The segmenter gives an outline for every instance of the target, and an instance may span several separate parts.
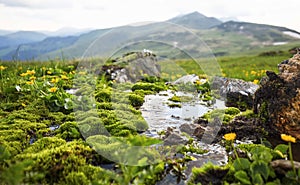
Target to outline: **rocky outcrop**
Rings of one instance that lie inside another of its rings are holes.
[[[267,77],[263,79],[260,84],[260,88],[256,91],[255,95],[254,104],[254,112],[259,114],[260,118],[264,121],[266,126],[270,127],[271,129],[280,133],[285,133],[293,136],[300,140],[300,54],[298,53],[288,60],[283,61],[282,63],[278,65],[279,71],[279,75],[271,71],[266,71]]]
[[[113,60],[113,65],[103,66],[102,69],[108,76],[111,80],[114,80],[119,83],[129,82],[134,83],[140,80],[144,77],[144,75],[160,77],[160,67],[157,63],[157,60],[156,55],[149,51],[143,51],[141,52],[131,52],[123,55],[123,56]]]
[[[215,77],[212,83],[211,88],[219,91],[220,96],[225,100],[225,105],[228,107],[235,107],[241,109],[239,110],[252,109],[253,103],[254,94],[256,90],[257,90],[259,86],[251,82],[247,82],[239,79],[233,79],[222,77]]]

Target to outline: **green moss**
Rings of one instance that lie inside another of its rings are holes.
[[[99,102],[111,102],[112,98],[112,93],[111,91],[113,90],[106,88],[108,89],[102,89],[96,92],[95,97],[96,101]]]
[[[211,182],[218,183],[216,182],[221,183],[223,178],[227,173],[229,169],[228,168],[227,166],[223,167],[218,166],[214,165],[210,162],[206,163],[206,164],[199,168],[193,168],[192,171],[192,176],[190,180],[188,181],[188,185],[199,184],[210,184]]]
[[[31,174],[24,180],[30,183],[32,179],[35,179],[35,183],[49,184],[56,183],[60,180],[64,179],[68,174],[74,171],[79,171],[80,167],[84,166],[92,161],[93,151],[90,147],[86,146],[81,142],[76,141],[74,142],[69,142],[54,148],[47,148],[35,153],[23,153],[18,155],[13,158],[17,161],[22,161],[26,159],[29,159],[33,161],[33,163],[30,167],[26,169],[25,173]],[[33,151],[39,148],[42,143],[41,141],[34,146],[40,145],[37,147],[33,147],[32,150]],[[57,143],[53,144],[56,145]]]
[[[240,113],[239,109],[233,107],[229,107],[229,108],[222,110],[224,109],[217,109],[209,112],[203,115],[201,118],[208,120],[209,122],[213,120],[211,119],[218,117],[223,119],[222,123],[225,124],[227,124],[234,119],[234,117]]]
[[[62,124],[55,132],[57,135],[57,137],[59,137],[69,141],[70,140],[79,139],[83,137],[81,135],[79,129],[77,125],[77,122],[66,122]]]
[[[189,96],[179,96],[175,95],[173,96],[167,100],[174,102],[189,102],[193,100],[193,97]]]
[[[139,82],[137,83],[132,86],[132,91],[139,90],[146,90],[150,91],[157,92],[165,90],[167,90],[167,87],[162,83],[151,83]]]
[[[238,108],[232,107],[227,107],[229,108],[225,109],[225,114],[232,115],[234,116],[240,113],[240,110]]]
[[[168,103],[168,106],[171,108],[181,108],[183,106],[180,104],[172,103]]]
[[[66,144],[66,141],[60,138],[54,137],[45,137],[40,139],[39,139],[23,151],[23,154],[37,153],[42,151],[43,150],[55,149],[55,148]]]
[[[129,94],[129,97],[128,97],[130,101],[130,104],[134,107],[139,107],[143,105],[144,101],[144,97],[136,94]]]

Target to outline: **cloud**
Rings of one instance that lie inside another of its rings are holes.
[[[0,4],[1,4],[7,7],[16,7],[20,8],[37,9],[60,9],[65,8],[72,7],[75,2],[76,1],[68,0],[42,0],[44,1],[38,0],[0,0]]]
[[[300,30],[299,19],[299,13],[297,5],[299,0],[263,0],[265,1],[257,0],[188,0],[183,1],[181,0],[119,0],[0,0],[0,24],[7,29],[14,28],[22,29],[26,28],[39,29],[58,29],[62,27],[95,28],[104,28],[146,21],[163,21],[179,15],[197,11],[209,17],[235,17],[242,21],[247,21],[257,23],[262,23],[278,25]]]

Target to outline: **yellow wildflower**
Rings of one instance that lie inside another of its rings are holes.
[[[197,85],[201,85],[202,83],[200,80],[196,80],[195,83]]]
[[[26,73],[29,75],[34,75],[35,74],[35,70],[30,70],[32,71],[28,70],[27,71]]]
[[[35,76],[31,76],[29,79],[32,81],[33,81],[37,78]]]
[[[58,88],[54,87],[50,88],[49,91],[53,93],[57,91]]]
[[[234,133],[227,133],[229,134],[225,134],[224,137],[225,140],[230,141],[234,140],[236,138],[236,134]]]
[[[46,68],[47,67],[42,67],[42,71],[43,69],[45,72]]]
[[[61,75],[61,79],[66,80],[69,78],[65,75]]]
[[[260,81],[256,79],[252,82],[255,84],[258,84],[259,82]]]
[[[255,71],[251,71],[251,73],[250,71],[251,75],[256,75],[258,73]]]
[[[31,85],[35,82],[32,81],[27,81],[26,84]]]
[[[20,104],[24,107],[26,107],[26,104],[24,103]]]
[[[19,75],[23,77],[29,75],[26,73],[22,73]]]
[[[281,134],[281,139],[285,141],[290,142],[296,143],[296,138],[293,137],[289,135],[283,134]]]
[[[81,71],[77,74],[84,75],[87,73],[82,71]]]
[[[56,83],[60,80],[57,78],[53,78],[51,81],[51,83]]]
[[[51,71],[47,71],[47,74],[52,74],[52,72]]]
[[[5,70],[7,67],[1,65],[0,68],[1,71]]]

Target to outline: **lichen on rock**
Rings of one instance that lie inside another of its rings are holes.
[[[288,60],[283,61],[282,63],[278,65],[279,71],[279,75],[271,71],[266,71],[267,77],[262,80],[260,84],[260,88],[256,91],[255,95],[254,104],[254,112],[259,114],[261,118],[272,131],[283,133],[287,133],[299,139],[300,139],[300,99],[300,54],[298,53]]]

